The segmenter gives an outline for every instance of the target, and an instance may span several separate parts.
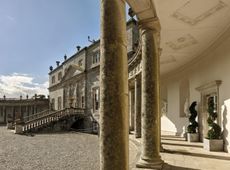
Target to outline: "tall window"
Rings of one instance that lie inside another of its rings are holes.
[[[55,76],[56,75],[52,76],[52,84],[56,83],[55,82]]]
[[[61,80],[62,76],[62,72],[59,72],[58,75],[58,80]]]
[[[61,103],[62,100],[60,95],[58,98],[58,110],[61,110],[62,105],[61,107],[61,105],[62,101]]]
[[[51,109],[54,110],[55,110],[55,100],[56,99],[52,98],[51,103]]]
[[[93,96],[93,111],[95,112],[99,110],[99,92],[100,94],[99,88],[94,88],[93,91],[92,96],[93,94],[92,98]]]
[[[81,107],[84,108],[85,107],[84,96],[82,96],[81,99]]]
[[[99,51],[98,51],[94,53],[93,56],[93,64],[95,64],[99,62],[100,60],[100,55]]]

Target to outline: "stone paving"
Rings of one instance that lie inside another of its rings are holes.
[[[163,170],[230,170],[230,155],[229,153],[221,152],[210,152],[203,149],[203,144],[199,142],[188,143],[184,138],[172,136],[162,136],[161,139],[163,146],[164,150],[165,151],[161,153],[162,159],[163,159],[165,163],[163,167]],[[141,141],[140,139],[136,140],[133,135],[130,135],[130,140],[136,143],[138,148],[137,153],[140,154],[139,152],[141,145]],[[132,170],[144,170],[142,169],[134,168],[134,164]]]
[[[88,134],[72,132],[49,134],[40,134],[24,136],[25,135],[15,135],[12,131],[8,130],[3,126],[0,126],[0,170],[99,170],[99,143],[98,136]],[[165,162],[163,170],[230,170],[230,154],[222,152],[211,152],[205,151],[202,147],[202,143],[189,143],[182,138],[170,136],[162,136],[162,142],[165,152],[161,153],[162,158]],[[141,145],[141,141],[135,139],[133,135],[130,135],[130,140],[129,144],[130,148],[130,170],[145,170],[135,168],[135,163],[139,158],[140,153],[139,152]]]
[[[72,132],[61,133],[47,134],[37,134],[33,136],[17,135],[11,131],[0,125],[0,170],[99,170],[99,153],[98,136],[94,135]]]

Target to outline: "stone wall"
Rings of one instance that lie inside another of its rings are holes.
[[[167,95],[168,109],[168,113],[162,119],[162,130],[163,130],[175,133],[182,133],[187,126],[188,122],[188,118],[184,117],[180,117],[180,109],[179,96],[180,82],[184,81],[184,79],[187,79],[189,83],[189,103],[196,101],[199,103],[197,109],[199,118],[199,114],[206,114],[201,112],[201,94],[196,88],[216,80],[221,80],[222,82],[219,88],[218,116],[218,122],[222,129],[223,133],[223,137],[225,141],[225,151],[230,152],[230,122],[229,124],[230,116],[230,89],[229,91],[230,83],[229,75],[230,55],[230,51],[229,47],[230,43],[230,38],[225,37],[227,38],[218,46],[214,48],[210,49],[209,53],[208,53],[201,58],[196,63],[191,65],[185,69],[175,74],[170,76],[166,79],[162,80],[162,89],[167,89],[167,94],[164,94],[164,99]],[[200,121],[206,121],[205,119]]]

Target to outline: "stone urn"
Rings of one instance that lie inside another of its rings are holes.
[[[199,142],[199,134],[197,133],[187,133],[187,141],[190,142]]]
[[[205,150],[212,151],[223,151],[224,148],[224,144],[223,139],[210,139],[204,138],[203,143],[203,147]]]

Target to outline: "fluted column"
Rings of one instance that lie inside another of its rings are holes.
[[[159,110],[160,104],[160,77],[159,61],[157,31],[146,27],[142,27],[142,86],[142,138],[143,140],[140,160],[137,164],[137,167],[149,168],[160,169],[162,168],[163,161],[161,160],[160,153],[160,108]]]
[[[101,90],[100,97],[100,170],[128,170],[128,100],[128,71],[127,56],[126,27],[125,4],[124,0],[101,0],[101,39],[100,46],[101,51],[100,72],[100,86]]]
[[[140,138],[141,136],[141,87],[140,83],[141,83],[139,78],[137,76],[135,79],[135,136],[136,138]]]

